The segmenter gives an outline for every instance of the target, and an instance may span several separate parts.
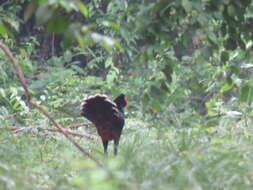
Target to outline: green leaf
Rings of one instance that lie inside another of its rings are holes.
[[[172,92],[170,96],[167,98],[167,102],[170,103],[174,102],[183,96],[181,95],[184,95],[184,91],[182,89],[178,88],[173,92]]]
[[[205,26],[208,21],[208,19],[206,15],[207,14],[202,14],[204,13],[200,14],[199,14],[197,18],[198,23],[203,26]]]
[[[0,96],[5,97],[6,97],[6,94],[4,89],[2,88],[0,88]]]
[[[13,35],[9,29],[3,24],[0,23],[0,34],[2,35],[6,35],[12,37],[13,37]]]
[[[199,83],[199,82],[195,77],[192,81],[191,79],[190,87],[191,85],[191,88],[197,91],[202,92],[206,90],[202,87],[201,83]]]
[[[235,65],[231,65],[230,68],[231,72],[235,74],[239,74],[240,70],[240,68],[239,67]]]
[[[31,1],[27,7],[24,13],[24,21],[27,22],[31,17],[35,11],[37,7],[38,4],[37,1]]]
[[[86,44],[84,42],[83,36],[79,35],[78,36],[77,34],[76,39],[81,48],[85,48],[86,46]]]
[[[231,83],[224,83],[226,84],[222,86],[220,90],[221,93],[225,92],[233,88],[234,87],[234,83],[233,82]]]
[[[157,99],[153,99],[152,103],[151,104],[152,109],[156,111],[160,111],[161,109],[161,104]]]
[[[182,0],[182,5],[186,12],[189,12],[192,8],[192,2],[191,2],[188,0]]]
[[[38,25],[46,23],[52,16],[54,12],[55,11],[51,8],[53,7],[51,7],[46,4],[44,4],[40,6],[39,7],[36,12],[36,22]]]
[[[216,35],[212,32],[209,32],[208,34],[208,38],[212,43],[216,44],[218,40],[217,39]]]
[[[244,42],[241,38],[238,38],[237,40],[238,44],[242,50],[246,50],[246,46]]]
[[[105,64],[105,68],[108,68],[112,66],[113,67],[114,66],[113,62],[112,57],[110,57],[106,59]]]
[[[240,101],[243,102],[248,102],[253,100],[253,87],[248,84],[245,84],[241,89]]]
[[[89,12],[87,6],[86,8],[85,4],[80,1],[78,1],[77,4],[82,14],[86,17],[90,16],[89,15]]]
[[[120,27],[117,23],[105,20],[101,22],[101,24],[107,27],[111,27],[113,29],[117,31],[120,31]]]
[[[56,11],[54,15],[49,21],[46,27],[47,31],[53,33],[61,33],[65,32],[68,28],[69,24],[70,23],[68,18],[64,16],[60,15],[58,11]]]
[[[165,80],[162,80],[160,81],[161,89],[167,92],[170,92],[169,85]]]
[[[234,17],[236,14],[236,10],[233,5],[229,5],[227,9],[228,13],[229,16]]]

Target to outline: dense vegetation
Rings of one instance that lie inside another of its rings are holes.
[[[215,189],[244,190],[253,188],[253,155],[252,151],[253,139],[252,126],[253,74],[253,2],[249,0],[238,1],[234,0],[134,0],[10,0],[0,2],[0,42],[9,47],[25,75],[33,98],[50,113],[63,127],[79,133],[97,134],[89,122],[80,116],[79,105],[81,100],[89,94],[104,93],[113,98],[122,92],[128,96],[129,104],[126,110],[126,123],[117,156],[103,154],[100,139],[73,137],[77,143],[102,163],[102,167],[74,147],[62,134],[52,130],[54,125],[36,109],[28,104],[24,92],[6,54],[0,49],[0,189],[101,189],[116,190],[120,189],[149,190],[188,190]]]

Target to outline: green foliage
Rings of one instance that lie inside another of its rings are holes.
[[[0,6],[0,29],[1,41],[9,46],[25,74],[34,99],[52,114],[63,127],[72,128],[83,125],[84,119],[80,117],[79,106],[81,99],[94,93],[104,93],[113,98],[122,92],[128,96],[129,104],[126,109],[126,122],[117,157],[103,155],[100,140],[91,140],[75,137],[76,141],[103,163],[105,167],[101,168],[80,153],[61,135],[48,131],[52,124],[40,113],[25,102],[24,92],[17,80],[15,73],[3,51],[0,49],[0,189],[123,189],[165,190],[198,189],[252,189],[252,122],[253,117],[252,110],[253,91],[252,74],[252,11],[253,5],[251,0],[239,1],[224,0],[218,1],[205,0],[137,1],[116,0],[106,1],[82,1],[58,0],[59,1],[7,1]],[[24,127],[23,131],[16,133],[7,129],[7,125]],[[77,131],[95,134],[95,129],[91,127],[83,127]],[[42,51],[46,51],[46,56],[42,58]]]
[[[252,142],[252,137],[250,127],[245,127],[244,121],[239,121],[234,117],[229,116],[229,118],[223,117],[219,123],[223,127],[207,128],[199,121],[195,121],[195,126],[189,126],[186,128],[175,128],[173,124],[166,128],[163,127],[158,130],[152,126],[153,124],[144,122],[133,118],[127,120],[124,136],[120,145],[120,153],[118,157],[106,157],[101,153],[100,141],[79,140],[80,143],[87,148],[95,155],[103,161],[107,169],[98,168],[94,163],[86,159],[75,149],[59,135],[48,134],[47,136],[40,136],[36,134],[27,133],[16,135],[11,132],[2,129],[1,138],[1,161],[1,187],[7,189],[17,189],[38,188],[53,189],[51,188],[64,189],[81,189],[85,188],[94,189],[128,189],[132,188],[143,189],[185,189],[189,188],[214,189],[220,189],[225,187],[231,189],[250,189],[252,180],[251,169],[252,156],[250,145]],[[185,120],[180,120],[178,124],[182,125]],[[157,120],[152,122],[157,125]],[[231,129],[231,124],[234,125]]]

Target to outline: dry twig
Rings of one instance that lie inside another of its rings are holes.
[[[70,135],[80,137],[84,137],[92,139],[96,139],[99,138],[95,135],[90,134],[82,132],[82,133],[68,129],[64,128],[60,129],[62,130],[66,133]],[[16,133],[21,132],[26,129],[32,128],[30,127],[24,127],[12,126],[8,126],[6,127],[12,130],[12,131]],[[44,131],[56,132],[60,132],[59,129],[55,128],[51,129],[47,128],[39,128]]]
[[[32,97],[28,89],[28,86],[26,80],[22,71],[9,48],[4,45],[4,44],[0,42],[0,47],[5,53],[10,60],[11,65],[12,65],[16,72],[16,74],[21,84],[25,91],[25,95],[27,99],[27,102],[33,106],[46,116],[53,124],[57,129],[60,133],[61,133],[80,151],[91,159],[96,162],[97,165],[101,167],[103,166],[100,162],[99,160],[98,160],[91,154],[87,151],[73,139],[70,137],[68,133],[64,130],[63,129],[58,122],[56,122],[52,115],[51,115],[41,106],[35,101],[32,100]]]

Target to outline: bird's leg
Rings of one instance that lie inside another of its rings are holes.
[[[107,154],[108,141],[106,140],[102,140],[104,149],[104,153]]]
[[[117,155],[119,142],[119,138],[115,138],[117,139],[114,139],[114,155]]]

